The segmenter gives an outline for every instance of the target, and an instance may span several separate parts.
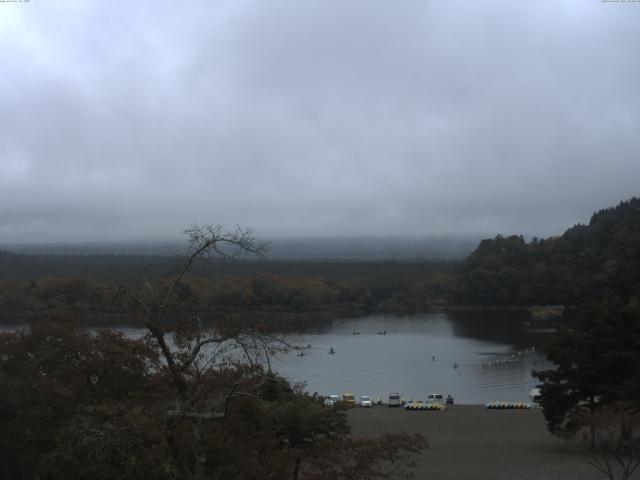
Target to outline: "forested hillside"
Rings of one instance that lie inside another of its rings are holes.
[[[356,315],[376,311],[403,313],[424,311],[448,303],[457,264],[431,262],[315,262],[231,261],[198,263],[193,269],[193,274],[184,280],[180,293],[182,302],[194,310],[258,312],[274,316],[287,312],[311,322],[315,313],[324,316]],[[111,320],[128,322],[128,305],[117,308],[112,304],[113,287],[124,284],[139,287],[147,278],[161,282],[175,270],[179,257],[151,257],[127,255],[23,255],[0,251],[0,322],[21,323],[53,314],[72,313],[90,323],[99,324]]]
[[[635,197],[614,207],[601,210],[593,215],[588,225],[579,224],[567,230],[562,236],[546,239],[536,239],[526,242],[522,236],[498,237],[493,239],[483,240],[478,247],[463,263],[454,290],[454,302],[462,304],[491,305],[576,304],[598,300],[609,292],[614,292],[623,299],[628,299],[640,292],[640,199]]]

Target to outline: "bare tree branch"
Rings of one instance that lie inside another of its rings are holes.
[[[297,348],[283,339],[271,334],[256,331],[253,326],[245,327],[241,318],[238,325],[223,325],[216,330],[204,335],[199,317],[195,316],[167,327],[165,318],[169,310],[180,303],[177,292],[186,275],[191,271],[197,261],[213,258],[228,259],[243,255],[253,255],[259,258],[264,256],[267,249],[267,243],[258,243],[255,238],[253,229],[238,227],[231,231],[225,230],[223,226],[214,224],[204,225],[193,224],[183,232],[188,236],[189,249],[186,258],[164,288],[155,288],[149,280],[145,278],[142,293],[134,293],[132,289],[122,286],[116,288],[117,296],[126,296],[142,311],[144,326],[158,346],[180,396],[185,400],[190,387],[195,388],[200,384],[201,367],[198,363],[198,359],[209,345],[223,345],[231,342],[243,351],[243,360],[252,370],[258,366],[263,356],[269,370],[271,369],[270,357],[274,354]],[[171,346],[165,335],[172,331],[176,331],[172,341],[176,344]],[[225,362],[231,358],[225,355]]]

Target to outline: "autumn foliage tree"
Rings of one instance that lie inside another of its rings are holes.
[[[97,411],[107,409],[114,405],[125,408],[145,396],[152,385],[154,373],[159,366],[157,353],[143,341],[126,339],[121,334],[105,331],[92,335],[77,328],[73,323],[58,318],[48,322],[37,322],[25,331],[0,334],[0,423],[2,427],[0,438],[0,478],[30,478],[36,475],[44,456],[57,449],[57,434],[70,427],[89,406]]]

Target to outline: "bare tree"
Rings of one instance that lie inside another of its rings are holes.
[[[267,248],[267,244],[256,242],[253,229],[237,227],[230,232],[220,225],[194,225],[184,231],[188,238],[189,249],[188,253],[175,273],[159,285],[147,279],[141,288],[136,289],[129,286],[120,285],[115,288],[116,297],[127,297],[133,302],[151,339],[159,349],[181,400],[187,403],[192,400],[200,384],[199,380],[206,369],[215,366],[216,362],[229,366],[237,363],[253,367],[264,362],[270,367],[269,359],[271,355],[296,347],[288,343],[285,338],[260,328],[251,319],[241,315],[228,315],[205,328],[199,314],[182,309],[179,290],[186,277],[198,262],[214,259],[229,259],[244,255],[263,257]],[[221,392],[219,405],[222,412],[229,401],[228,393]],[[238,384],[231,389],[234,396],[243,394]]]
[[[640,466],[640,412],[617,407],[608,406],[598,410],[584,412],[580,418],[580,423],[583,427],[579,439],[586,454],[588,463],[599,471],[610,480],[628,480]]]

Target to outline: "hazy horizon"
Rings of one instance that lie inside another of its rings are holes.
[[[466,257],[477,245],[481,238],[465,236],[424,238],[416,237],[345,237],[323,238],[317,237],[295,238],[261,238],[257,239],[268,244],[265,260],[342,260],[346,261],[367,260],[435,260],[456,261]],[[169,240],[164,241],[140,240],[131,242],[123,241],[104,242],[20,243],[0,243],[0,249],[14,253],[32,255],[101,255],[105,254],[124,255],[145,255],[162,256],[183,254],[189,249],[185,241]]]

